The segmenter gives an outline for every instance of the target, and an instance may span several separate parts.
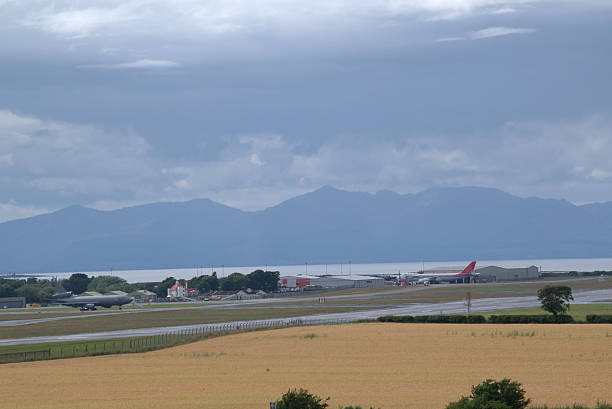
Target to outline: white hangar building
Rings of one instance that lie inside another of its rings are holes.
[[[285,276],[281,276],[279,279],[279,287],[290,289],[294,288],[313,287],[333,288],[338,287],[356,288],[369,287],[384,286],[384,279],[379,277],[363,276],[359,275],[341,276],[328,275],[326,276],[316,276],[297,274],[299,275]]]
[[[477,279],[489,281],[502,281],[525,280],[537,279],[540,275],[539,267],[533,265],[528,267],[509,267],[489,266],[478,268],[475,271],[477,275]]]

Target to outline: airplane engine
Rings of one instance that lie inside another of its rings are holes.
[[[96,304],[90,303],[85,305],[85,309],[88,309],[94,311],[92,310],[96,310],[95,305]]]

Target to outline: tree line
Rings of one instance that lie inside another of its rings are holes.
[[[25,297],[27,303],[36,303],[43,302],[52,297],[55,292],[55,286],[48,280],[42,280],[35,278],[29,278],[25,279],[0,279],[0,298],[5,297]]]
[[[164,298],[167,294],[167,290],[171,287],[178,281],[190,288],[197,288],[202,293],[207,293],[213,291],[237,291],[250,289],[254,291],[259,291],[272,292],[278,290],[278,283],[280,275],[280,271],[266,271],[259,269],[247,274],[233,273],[226,277],[218,278],[215,271],[210,275],[202,275],[188,280],[180,279],[178,280],[173,277],[168,277],[151,290],[159,296]]]
[[[160,297],[166,297],[168,289],[174,285],[177,281],[190,288],[197,288],[201,294],[219,290],[224,291],[234,291],[251,289],[255,291],[262,290],[266,292],[277,291],[280,273],[275,271],[256,270],[248,274],[235,273],[223,278],[218,278],[215,271],[210,275],[201,275],[188,280],[168,277],[159,283],[141,283],[129,284],[125,279],[115,276],[104,276],[90,277],[82,273],[72,274],[68,279],[62,280],[62,287],[74,294],[80,294],[86,291],[95,291],[101,293],[120,290],[129,293],[137,290],[146,289],[154,292]]]

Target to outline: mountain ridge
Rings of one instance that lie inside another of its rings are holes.
[[[262,210],[244,211],[206,199],[195,199],[184,202],[159,202],[106,211],[75,205],[47,214],[0,223],[0,272],[50,271],[85,271],[117,269],[192,267],[202,265],[272,265],[310,263],[331,263],[350,260],[355,263],[413,261],[417,260],[442,261],[454,259],[508,259],[586,257],[610,257],[612,253],[612,202],[576,205],[565,200],[517,197],[497,189],[476,187],[432,188],[417,193],[401,194],[391,191],[367,192],[348,192],[328,185]]]

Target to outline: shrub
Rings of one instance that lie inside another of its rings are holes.
[[[464,315],[445,315],[437,314],[439,315],[409,316],[382,316],[378,318],[378,322],[391,322],[410,323],[414,322],[425,323],[486,323],[486,317],[479,315],[472,315],[468,316]]]
[[[536,323],[545,324],[549,323],[554,324],[569,323],[573,323],[574,321],[573,317],[568,315],[496,315],[491,315],[488,320],[489,323],[509,324],[526,323]]]
[[[549,407],[545,405],[543,406],[533,406],[529,409],[590,409],[592,408],[586,406],[575,404],[571,405],[573,406],[556,407],[558,406],[553,407]],[[612,405],[610,405],[604,402],[598,402],[595,408],[592,409],[612,409]]]
[[[612,323],[612,315],[606,315],[588,314],[586,317],[587,322],[592,323]]]
[[[381,322],[399,322],[401,323],[414,322],[414,317],[410,316],[380,316],[382,317],[378,317],[378,321]]]
[[[277,402],[277,409],[324,409],[328,407],[327,401],[329,400],[329,396],[327,399],[323,400],[319,397],[308,392],[307,390],[301,388],[299,389],[288,390]]]
[[[496,401],[485,401],[482,399],[471,399],[466,397],[462,397],[459,401],[449,403],[446,407],[446,409],[511,409],[511,407],[502,402]]]
[[[525,409],[531,400],[525,397],[525,392],[521,387],[520,383],[512,381],[506,378],[501,381],[496,381],[489,378],[480,384],[472,387],[472,392],[470,397],[462,397],[458,402],[452,402],[447,405],[446,409]]]

